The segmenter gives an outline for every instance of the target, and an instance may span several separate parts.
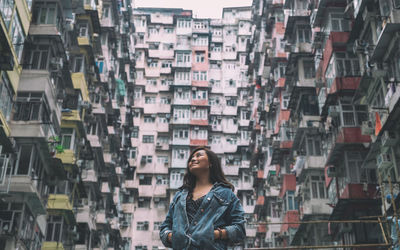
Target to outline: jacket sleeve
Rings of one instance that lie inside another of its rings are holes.
[[[167,212],[166,218],[160,227],[160,238],[165,247],[172,247],[172,245],[168,240],[168,235],[171,231],[172,232],[173,217],[174,211],[174,207],[178,196],[180,192],[178,192],[174,197],[169,207],[168,214]]]
[[[225,227],[225,228],[227,232],[228,239],[230,242],[235,243],[240,242],[244,240],[246,236],[245,226],[244,211],[241,204],[239,198],[238,200],[237,196],[232,193],[233,197],[231,202],[228,208],[228,214],[227,214],[229,225]]]

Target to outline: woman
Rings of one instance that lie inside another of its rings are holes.
[[[245,237],[244,212],[239,200],[233,192],[234,188],[226,179],[222,170],[220,162],[216,154],[203,146],[194,150],[189,157],[187,165],[187,171],[184,177],[183,185],[179,190],[174,197],[165,220],[160,227],[160,238],[165,246],[180,250],[203,249],[207,250],[216,249],[227,249],[227,244],[242,241]]]

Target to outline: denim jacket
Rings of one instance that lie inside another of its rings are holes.
[[[233,192],[227,187],[220,183],[215,183],[213,187],[203,200],[191,224],[189,224],[186,212],[186,202],[188,191],[185,189],[178,191],[174,197],[165,220],[160,227],[160,237],[163,243],[167,247],[171,247],[174,249],[184,250],[195,249],[218,250],[227,249],[228,243],[234,243],[242,241],[245,237],[245,227],[244,212],[239,200]],[[224,228],[227,232],[228,240],[214,240],[214,230],[218,228]],[[167,240],[169,232],[172,232],[172,244]]]

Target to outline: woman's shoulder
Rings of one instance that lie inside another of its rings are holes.
[[[217,183],[215,186],[215,193],[228,199],[231,199],[235,197],[235,195],[231,188],[227,185],[222,183]]]

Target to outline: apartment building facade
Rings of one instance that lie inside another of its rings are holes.
[[[251,34],[251,7],[241,7],[237,8],[224,8],[221,19],[202,19],[194,18],[191,10],[158,8],[138,8],[134,10],[136,66],[136,75],[134,91],[134,128],[137,132],[132,140],[136,170],[130,181],[130,186],[126,186],[135,196],[135,210],[132,226],[134,249],[162,249],[162,244],[159,240],[159,226],[165,218],[169,202],[183,182],[183,176],[186,170],[187,160],[192,149],[199,146],[207,146],[219,155],[226,175],[235,186],[238,196],[243,202],[247,217],[252,217],[254,206],[252,183],[252,177],[247,150],[250,140],[248,128],[250,112],[247,106],[248,80],[246,75],[247,69],[245,62],[247,42]],[[248,232],[251,237],[255,237],[255,231],[251,227]]]
[[[251,121],[253,137],[258,139],[252,149],[251,166],[259,170],[254,186],[257,199],[255,213],[258,223],[255,247],[346,245],[371,244],[363,249],[374,249],[384,241],[383,230],[390,236],[390,232],[383,223],[382,228],[378,223],[301,223],[312,221],[345,220],[345,221],[393,215],[393,207],[397,207],[398,199],[385,199],[397,196],[398,146],[399,125],[393,119],[398,119],[397,55],[398,7],[395,1],[304,1],[300,0],[268,1],[253,1],[252,21],[255,26],[248,49],[249,76],[254,85],[250,94],[258,97],[257,115]],[[282,224],[264,226],[264,222],[277,222]]]
[[[131,19],[132,1],[99,1],[95,0],[37,1],[8,0],[0,2],[1,44],[1,62],[0,103],[1,131],[0,148],[1,158],[0,249],[130,249],[131,234],[126,232],[126,225],[132,213],[123,207],[124,190],[120,188],[124,181],[123,174],[131,168],[126,157],[130,141],[129,120],[129,81],[134,61],[128,59],[135,52],[129,34],[133,27]]]

